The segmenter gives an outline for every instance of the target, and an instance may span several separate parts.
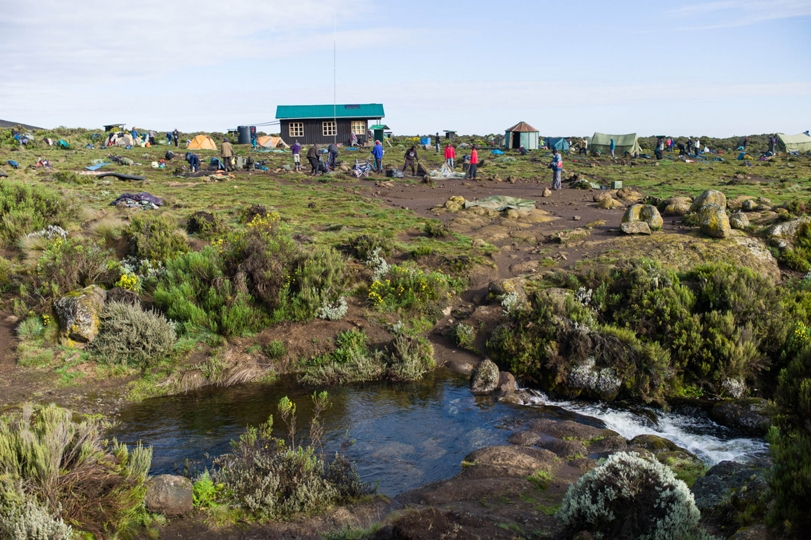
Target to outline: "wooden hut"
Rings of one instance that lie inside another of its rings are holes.
[[[503,146],[507,149],[518,149],[522,146],[527,150],[537,150],[539,147],[539,132],[533,127],[523,121],[506,130]]]
[[[356,135],[359,143],[363,143],[368,139],[369,120],[381,120],[384,116],[384,109],[382,104],[341,104],[337,105],[281,105],[277,107],[276,118],[280,120],[281,136],[285,143],[290,144],[297,140],[302,144],[329,144],[335,142],[342,144],[349,144],[352,133]]]

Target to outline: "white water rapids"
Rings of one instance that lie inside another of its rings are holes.
[[[627,439],[646,434],[655,435],[669,440],[699,457],[702,461],[711,466],[723,461],[747,462],[768,452],[768,445],[763,439],[743,437],[729,429],[717,424],[705,416],[689,416],[685,414],[649,409],[644,409],[645,414],[627,410],[617,409],[605,404],[595,404],[572,401],[553,401],[540,391],[526,389],[533,396],[527,405],[556,407],[602,421],[608,429],[615,431]]]

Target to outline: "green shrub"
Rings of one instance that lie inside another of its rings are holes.
[[[313,395],[314,413],[309,432],[309,445],[296,445],[296,406],[285,397],[279,402],[279,415],[288,427],[288,441],[272,436],[273,416],[257,428],[249,427],[239,440],[232,442],[232,452],[214,459],[212,477],[215,482],[224,484],[228,499],[256,519],[262,520],[288,518],[301,513],[309,514],[372,492],[372,488],[361,482],[353,466],[339,455],[328,465],[314,450],[320,447],[323,430],[320,415],[328,405],[326,392]]]
[[[10,287],[12,283],[13,271],[13,263],[4,257],[0,256],[0,291],[4,291]]]
[[[140,259],[146,259],[154,263],[165,262],[189,250],[186,240],[177,230],[176,223],[166,215],[146,212],[142,212],[132,216],[129,225],[123,230],[123,235],[129,245],[130,255]]]
[[[98,336],[88,345],[88,350],[101,361],[110,365],[121,365],[130,367],[147,368],[163,359],[172,351],[176,338],[174,324],[161,315],[152,311],[143,311],[140,306],[117,302],[111,302],[106,305],[100,318],[101,326]]]
[[[259,330],[266,324],[267,318],[260,310],[253,306],[251,296],[246,292],[237,290],[232,281],[224,275],[223,260],[215,248],[209,246],[198,252],[189,252],[167,262],[164,274],[158,283],[154,296],[155,303],[173,320],[182,323],[182,331],[187,332],[203,329],[226,336],[241,335]]]
[[[224,490],[224,484],[215,484],[211,478],[208,469],[203,472],[193,484],[193,503],[195,507],[204,508],[210,508],[218,506],[216,501],[221,495]]]
[[[452,337],[456,345],[462,348],[476,352],[475,342],[476,338],[476,331],[471,325],[460,323],[452,327]]]
[[[151,461],[152,450],[137,446],[132,452],[114,440],[109,448],[102,439],[105,426],[97,419],[74,420],[71,412],[52,404],[35,411],[30,404],[26,404],[21,413],[0,417],[0,499],[20,501],[23,507],[35,506],[43,509],[43,522],[47,521],[44,514],[60,519],[98,537],[109,537],[117,531],[128,529],[143,511],[143,499],[146,489],[144,484]],[[52,529],[61,530],[58,526],[51,525]]]
[[[299,321],[305,321],[314,318],[322,307],[333,304],[338,302],[345,287],[346,275],[346,267],[344,259],[335,249],[319,247],[300,256],[294,265],[289,289],[288,312],[291,319]]]
[[[115,262],[111,251],[90,240],[79,238],[72,238],[62,239],[57,237],[49,241],[46,248],[37,261],[35,281],[40,294],[56,297],[77,289],[110,280]]]
[[[462,283],[440,272],[423,270],[412,263],[405,263],[401,265],[391,265],[386,274],[377,279],[372,283],[368,297],[374,306],[383,310],[412,310],[422,312],[428,312],[434,308],[447,302],[451,295],[452,291]]]
[[[436,220],[430,220],[425,222],[423,229],[426,235],[433,238],[443,238],[448,237],[452,235],[452,231],[445,224],[440,221]]]
[[[387,362],[388,370],[386,375],[389,380],[400,382],[408,382],[420,380],[426,372],[432,370],[435,366],[433,345],[423,337],[414,338],[401,334],[396,336],[389,347]]]
[[[0,538],[12,540],[72,540],[74,530],[59,517],[51,513],[48,509],[31,499],[20,501],[13,500],[8,494],[0,493]]]
[[[0,185],[0,240],[8,246],[21,236],[44,228],[49,225],[57,225],[65,228],[71,223],[77,220],[80,214],[80,207],[75,198],[67,196],[45,187],[2,179]]]
[[[304,384],[316,386],[327,385],[340,385],[361,382],[379,380],[385,373],[386,369],[382,353],[378,351],[372,352],[368,349],[366,333],[361,330],[348,330],[338,334],[336,338],[336,348],[332,353],[324,354],[314,357],[308,361],[299,380]]]
[[[287,348],[284,342],[280,340],[273,340],[266,345],[263,349],[265,353],[269,358],[274,359],[278,359],[283,357],[287,352]]]
[[[793,247],[782,250],[779,255],[780,261],[790,268],[802,272],[808,272],[811,267],[811,223],[805,222],[798,227]]]
[[[795,341],[792,348],[796,351],[786,368],[781,371],[775,400],[780,412],[775,418],[769,435],[770,449],[773,459],[770,483],[775,498],[769,517],[769,523],[778,530],[796,538],[803,538],[811,528],[811,476],[811,430],[808,425],[811,414],[811,329],[800,323],[794,328]]]
[[[387,256],[391,253],[393,246],[391,239],[373,234],[364,234],[356,237],[350,243],[350,247],[353,255],[360,261],[366,261],[370,259],[375,252],[375,250],[379,250],[378,253]]]
[[[186,230],[188,234],[195,234],[202,238],[211,238],[225,231],[226,227],[221,218],[215,214],[199,211],[193,214],[187,219]]]
[[[93,181],[91,176],[84,175],[80,175],[74,172],[70,171],[59,171],[52,174],[54,178],[57,182],[78,184],[80,185],[85,184],[89,184]]]
[[[703,532],[699,524],[700,515],[689,488],[681,481],[676,479],[668,468],[654,460],[648,460],[629,453],[617,453],[610,456],[603,464],[580,477],[576,483],[570,486],[556,515],[557,519],[564,524],[570,536],[584,529],[599,538],[634,538],[654,540],[712,538]]]

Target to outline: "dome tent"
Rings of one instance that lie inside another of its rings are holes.
[[[538,150],[539,132],[533,127],[523,121],[510,128],[505,131],[504,148],[509,149],[517,149],[522,146],[528,150]]]
[[[207,135],[201,134],[194,137],[190,142],[187,147],[188,149],[205,150],[217,150],[217,147],[212,138]]]

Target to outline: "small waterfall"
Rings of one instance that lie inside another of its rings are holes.
[[[710,466],[722,461],[746,462],[768,453],[768,445],[763,439],[744,437],[730,429],[717,424],[704,415],[695,416],[672,412],[666,412],[643,407],[636,411],[616,408],[606,404],[599,404],[571,401],[555,401],[550,399],[543,393],[536,390],[526,389],[526,393],[532,396],[525,404],[531,406],[552,406],[602,421],[608,429],[615,431],[625,438],[630,439],[638,435],[650,434],[662,437],[693,453]]]

